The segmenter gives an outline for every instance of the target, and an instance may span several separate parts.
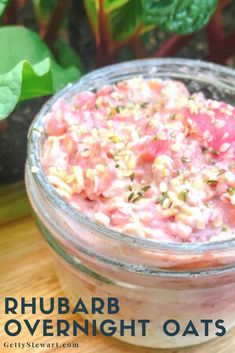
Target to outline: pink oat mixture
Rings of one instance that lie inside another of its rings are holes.
[[[75,208],[97,222],[126,234],[163,242],[201,242],[221,240],[235,236],[235,106],[205,98],[202,93],[190,94],[183,83],[171,80],[163,81],[158,79],[146,80],[138,77],[115,84],[102,87],[95,93],[89,91],[76,94],[71,100],[58,100],[52,111],[45,118],[46,139],[44,143],[42,162],[49,181],[60,195]]]

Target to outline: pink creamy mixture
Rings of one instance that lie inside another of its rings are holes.
[[[85,214],[96,222],[130,235],[143,238],[149,238],[163,242],[199,242],[214,241],[234,237],[235,220],[235,107],[225,103],[205,98],[202,93],[190,94],[184,84],[178,81],[146,80],[138,77],[112,85],[104,86],[94,93],[88,91],[79,93],[69,100],[59,100],[45,119],[46,138],[43,148],[43,165],[49,181],[61,196],[75,208]]]

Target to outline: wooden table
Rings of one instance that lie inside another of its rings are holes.
[[[57,278],[53,269],[52,259],[48,248],[39,233],[31,217],[28,203],[23,184],[19,183],[10,187],[0,188],[0,281],[1,285],[0,290],[0,353],[9,352],[15,353],[22,352],[63,352],[98,353],[151,353],[149,352],[161,353],[165,352],[172,353],[231,353],[235,352],[235,329],[224,336],[206,344],[189,348],[168,350],[155,350],[135,347],[120,342],[112,338],[104,337],[100,335],[95,337],[87,337],[83,335],[76,337],[40,337],[41,330],[32,338],[26,330],[22,330],[20,336],[13,338],[9,338],[4,331],[4,323],[10,318],[4,315],[3,304],[3,297],[10,296],[17,298],[25,297],[29,299],[33,297],[37,297],[41,296],[45,298],[63,296]],[[49,342],[68,343],[79,343],[79,348],[28,348],[23,350],[19,348],[13,348],[11,349],[3,347],[4,342],[20,342],[24,342],[45,343]],[[26,318],[30,320],[35,321],[35,317],[24,315],[24,318],[17,314],[13,317],[21,321]],[[72,319],[71,315],[65,315],[64,319],[71,321]],[[57,319],[52,315],[46,315],[46,319]],[[36,319],[43,319],[43,315],[39,315]]]

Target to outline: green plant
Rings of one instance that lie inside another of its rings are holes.
[[[67,83],[76,79],[79,75],[79,71],[75,68],[71,68],[65,69],[58,65],[50,51],[37,34],[28,29],[17,26],[8,26],[0,29],[0,43],[1,47],[0,58],[0,117],[3,118],[7,117],[15,107],[18,102],[21,101],[52,94],[60,89]],[[20,42],[20,46],[16,45]]]
[[[71,0],[4,0],[0,0],[0,58],[0,119],[6,118],[20,101],[33,98],[52,94],[69,82],[78,78],[84,71],[79,55],[71,46],[68,39],[69,29],[66,16],[67,9],[73,5]],[[157,28],[169,32],[169,39],[156,51],[151,52],[150,56],[168,56],[174,54],[191,39],[194,33],[206,26],[209,50],[208,58],[213,61],[224,63],[235,51],[232,41],[234,40],[234,33],[224,35],[222,25],[222,8],[232,0],[113,0],[83,0],[89,22],[93,32],[96,46],[96,60],[93,65],[101,66],[115,62],[119,59],[123,49],[129,48],[136,58],[142,58],[147,56],[144,40],[150,31]],[[29,1],[33,4],[38,30],[38,34],[27,28],[16,26],[19,21],[19,13]]]
[[[189,35],[199,30],[206,25],[217,6],[218,0],[207,0],[203,1],[199,0],[84,0],[88,17],[92,27],[96,42],[98,64],[102,65],[108,62],[116,60],[118,51],[126,44],[132,45],[138,57],[145,57],[144,48],[140,40],[142,35],[154,28],[158,27],[164,30],[182,35]]]
[[[175,0],[171,1],[161,0],[142,0],[142,4],[144,9],[145,15],[145,21],[147,24],[158,25],[162,28],[170,32],[185,35],[191,34],[199,30],[205,26],[214,12],[217,6],[218,0],[207,0],[203,1],[199,0]]]
[[[68,58],[62,53],[64,49],[68,52],[69,48],[64,45],[62,41],[59,47],[63,46],[61,50],[61,55],[64,67],[60,66],[56,61],[54,56],[46,44],[38,34],[30,29],[20,26],[2,26],[0,29],[0,113],[0,119],[6,118],[14,109],[18,102],[48,95],[55,93],[68,83],[78,78],[81,74],[82,66],[75,59],[75,53],[72,61],[71,50]],[[3,18],[3,14],[11,2],[4,0],[0,0],[0,18]],[[48,27],[45,31],[45,37],[51,38],[51,32]],[[43,5],[41,1],[37,8]],[[54,18],[52,13],[51,18]]]

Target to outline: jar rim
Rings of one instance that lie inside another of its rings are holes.
[[[42,166],[40,159],[40,149],[41,135],[43,123],[43,117],[49,112],[56,101],[61,98],[67,98],[78,92],[81,87],[89,81],[93,83],[94,89],[99,87],[99,82],[101,83],[103,78],[110,73],[121,69],[140,68],[153,69],[153,73],[157,75],[157,68],[163,65],[174,65],[184,68],[197,68],[202,70],[206,70],[213,75],[214,79],[216,79],[215,73],[225,75],[225,82],[219,84],[228,90],[232,90],[235,95],[235,70],[217,64],[209,63],[198,60],[175,58],[169,58],[159,59],[155,59],[145,59],[128,61],[107,66],[93,71],[83,76],[76,82],[68,85],[56,94],[45,103],[34,119],[30,127],[28,137],[28,149],[27,160],[34,180],[44,192],[46,198],[53,204],[61,209],[68,217],[81,224],[87,228],[100,233],[106,237],[111,238],[130,245],[153,251],[169,251],[184,254],[199,254],[208,251],[213,251],[230,250],[235,247],[235,238],[231,238],[227,240],[208,242],[187,243],[161,242],[151,239],[145,239],[131,236],[97,223],[82,213],[77,210],[58,194],[56,190],[49,182]],[[230,86],[226,80],[226,75],[234,79],[234,87]],[[114,82],[116,82],[120,80],[120,72],[116,77],[116,81],[114,75]],[[194,78],[187,73],[185,77],[190,78]],[[32,167],[36,167],[36,172],[32,172]]]

